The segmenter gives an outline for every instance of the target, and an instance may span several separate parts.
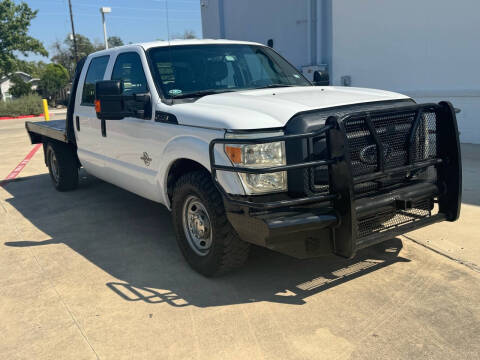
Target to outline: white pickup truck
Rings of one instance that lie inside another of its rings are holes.
[[[66,121],[27,122],[26,127],[32,143],[43,143],[45,158],[54,186],[60,191],[73,190],[78,186],[78,171],[80,167],[96,177],[166,206],[171,211],[179,247],[190,265],[205,276],[213,276],[242,265],[247,259],[250,244],[256,244],[299,258],[336,254],[352,258],[358,250],[420,227],[440,221],[455,221],[459,216],[461,200],[461,157],[455,111],[449,102],[417,104],[409,97],[388,91],[315,85],[271,48],[256,43],[222,40],[185,40],[128,45],[93,53],[78,63],[72,88]]]

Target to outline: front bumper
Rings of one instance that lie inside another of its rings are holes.
[[[332,207],[326,207],[294,209],[290,208],[256,212],[246,212],[239,208],[232,207],[227,199],[227,217],[242,239],[255,244],[299,258],[306,258],[326,255],[339,252],[335,247],[335,234],[344,221],[349,222],[353,220],[344,218]],[[437,185],[426,183],[419,183],[371,197],[355,200],[352,207],[357,222],[357,229],[356,238],[349,238],[356,251],[402,234],[437,222],[446,220],[446,215],[435,210],[435,202],[441,192]],[[367,232],[359,224],[376,231]],[[350,254],[341,254],[345,256],[354,256],[354,251]]]
[[[232,139],[216,139],[209,145],[213,180],[224,198],[228,219],[243,240],[299,258],[315,257],[333,253],[346,257],[352,257],[361,249],[415,229],[444,220],[454,221],[459,217],[461,198],[461,164],[459,139],[454,107],[449,103],[406,106],[393,111],[415,111],[417,115],[410,139],[413,139],[423,111],[435,112],[437,121],[435,137],[438,145],[436,156],[422,161],[409,160],[405,166],[385,169],[382,147],[375,133],[373,137],[377,144],[378,170],[367,175],[354,176],[350,158],[349,145],[344,124],[347,119],[363,117],[369,120],[371,116],[385,116],[391,114],[392,110],[348,114],[341,117],[329,116],[324,127],[315,132],[260,139],[247,139],[250,144],[273,141],[304,141],[309,145],[310,139],[324,137],[328,147],[328,158],[319,160],[312,156],[307,158],[304,162],[266,169],[251,169],[216,165],[213,153],[215,144],[232,143]],[[329,193],[290,196],[272,201],[263,197],[238,197],[226,193],[216,179],[216,171],[235,171],[252,173],[297,170],[314,168],[328,165],[329,179]],[[355,187],[366,182],[384,181],[403,173],[420,171],[429,168],[435,168],[437,175],[434,181],[412,181],[365,196],[359,196],[355,192]],[[245,143],[245,139],[235,141]],[[409,143],[407,147],[415,146]]]

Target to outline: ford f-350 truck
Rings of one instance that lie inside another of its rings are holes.
[[[221,40],[185,40],[129,45],[97,52],[78,62],[65,121],[27,122],[26,127],[32,143],[43,143],[45,159],[53,184],[59,191],[74,190],[78,185],[78,173],[80,166],[96,177],[166,206],[171,212],[179,248],[191,266],[206,276],[218,275],[241,265],[246,261],[251,243],[299,258],[305,258],[333,254],[349,258],[354,256],[358,250],[412,230],[441,221],[455,221],[459,216],[461,200],[461,157],[455,110],[449,102],[418,104],[407,96],[380,90],[314,85],[273,49],[257,43]]]

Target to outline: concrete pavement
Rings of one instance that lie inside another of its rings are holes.
[[[94,178],[83,171],[79,190],[60,194],[52,188],[40,149],[16,180],[0,189],[0,342],[0,359],[130,359],[134,358],[177,359],[480,359],[480,312],[479,233],[476,222],[480,214],[477,176],[480,168],[479,147],[465,146],[465,201],[461,221],[435,225],[365,250],[352,260],[329,258],[300,261],[264,249],[255,249],[247,266],[234,273],[218,279],[207,279],[192,271],[186,264],[176,246],[169,214],[163,207]],[[4,178],[32,149],[23,127],[24,120],[0,121],[0,179]]]
[[[406,237],[443,254],[480,272],[480,231],[478,228],[478,222],[480,218],[480,145],[462,144],[462,151],[463,179],[463,199],[461,216],[459,220],[453,227],[451,223],[442,223],[407,234]]]

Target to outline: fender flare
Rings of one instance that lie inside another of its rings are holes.
[[[184,159],[195,161],[211,172],[209,153],[209,141],[190,135],[182,135],[171,140],[165,147],[162,154],[162,160],[157,175],[156,182],[159,189],[162,202],[170,209],[170,200],[168,194],[167,182],[169,173],[172,166],[177,160]],[[235,194],[244,195],[245,193],[239,176],[235,173],[218,172],[217,177],[219,182],[228,193]],[[215,157],[218,164],[232,165],[223,151],[219,151],[219,149],[215,149]]]

